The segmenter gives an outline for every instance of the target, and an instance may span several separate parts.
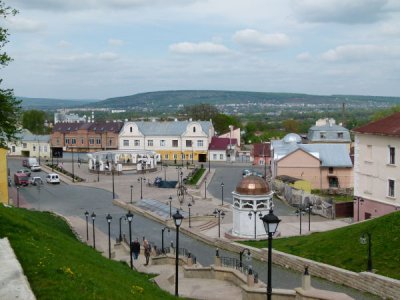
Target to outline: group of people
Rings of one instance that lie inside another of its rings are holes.
[[[136,237],[135,241],[132,242],[130,248],[131,254],[134,260],[137,260],[140,253],[141,247],[139,240]],[[151,253],[151,246],[150,244],[144,236],[143,239],[143,249],[146,261],[145,265],[147,266],[149,263],[149,261]]]

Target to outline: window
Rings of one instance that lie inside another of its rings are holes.
[[[134,140],[134,146],[138,147],[139,145],[140,147],[140,140]]]
[[[36,149],[36,146],[34,144],[33,146],[33,150],[35,153]]]
[[[132,126],[131,128],[130,126],[130,132],[134,131],[133,130]]]
[[[81,143],[83,146],[84,142],[84,138],[81,138]]]
[[[153,140],[148,140],[147,142],[149,143],[147,143],[149,147],[153,147]]]
[[[333,167],[329,167],[329,174],[333,174],[333,169],[334,171]]]
[[[12,152],[15,153],[16,149],[14,145],[12,147]]]
[[[326,139],[326,132],[320,132],[320,139]]]
[[[173,158],[176,159],[177,159],[177,154],[173,154]]]
[[[71,139],[67,138],[65,140],[65,144],[69,144],[70,140]]]
[[[123,140],[123,146],[128,147],[129,145],[129,140]]]
[[[389,179],[388,182],[388,196],[391,197],[395,197],[395,181],[391,179]]]
[[[165,140],[160,140],[160,145],[161,147],[165,147],[166,145],[166,144]]]
[[[109,140],[109,146],[112,146],[113,139],[111,137]]]
[[[71,138],[72,145],[73,143],[75,146],[76,142],[76,138]]]
[[[189,158],[192,159],[193,159],[193,154],[191,154],[193,153],[189,154]]]
[[[332,188],[338,188],[339,186],[338,178],[336,177],[329,177],[329,187]]]
[[[48,149],[46,144],[45,146],[44,144],[44,152],[47,152],[47,148]]]
[[[195,134],[196,131],[196,127],[193,127],[193,131]]]
[[[89,144],[92,145],[94,144],[94,138],[90,138],[89,140]]]
[[[395,164],[395,147],[393,147],[389,146],[389,164],[395,165],[393,164]]]
[[[192,140],[186,140],[186,147],[192,147]]]
[[[223,160],[224,159],[224,155],[222,154],[220,154],[220,160]]]
[[[27,148],[27,143],[23,143],[23,148]]]
[[[217,158],[217,154],[213,154],[213,160],[216,160]]]
[[[172,147],[178,147],[178,140],[172,140]]]
[[[164,157],[167,161],[169,159],[169,155],[167,154],[166,153]]]
[[[56,144],[59,145],[60,143],[60,139],[58,137],[56,140]],[[24,148],[25,148],[25,147],[24,146]]]
[[[203,140],[197,140],[197,146],[199,147],[203,147]]]
[[[337,135],[338,140],[339,139],[343,139],[344,135],[343,132],[338,132]]]
[[[101,144],[101,139],[100,138],[96,138],[96,144],[99,145]]]
[[[184,160],[185,158],[185,154],[183,153],[181,153],[181,159]]]

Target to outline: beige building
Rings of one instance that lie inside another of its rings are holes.
[[[9,147],[8,154],[10,156],[21,156],[42,158],[47,159],[51,157],[50,140],[50,135],[36,135],[32,134],[28,129],[22,129],[21,133],[17,134],[18,142],[8,143],[8,149]]]
[[[400,145],[400,113],[396,113],[388,117],[352,130],[355,134],[354,197],[355,195],[354,208],[354,220],[363,220],[383,215],[400,209],[400,171],[399,173],[400,163],[399,153]]]

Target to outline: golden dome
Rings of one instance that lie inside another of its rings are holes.
[[[246,195],[263,195],[268,194],[270,193],[270,189],[268,185],[264,180],[264,179],[258,176],[253,175],[249,175],[251,176],[244,177],[238,184],[235,191],[239,194]]]

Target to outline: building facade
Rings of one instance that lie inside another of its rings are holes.
[[[349,130],[343,127],[344,126],[336,125],[335,119],[331,119],[325,118],[327,119],[320,119],[316,121],[316,125],[310,128],[307,135],[307,139],[309,143],[344,143],[350,145],[351,141]]]
[[[58,123],[54,125],[50,139],[51,147],[61,147],[66,151],[91,152],[110,149],[110,150],[114,150],[118,149],[119,133],[123,125],[123,122],[95,122],[93,123]]]
[[[400,209],[400,157],[399,153],[400,147],[400,113],[396,113],[388,117],[352,130],[355,134],[354,199],[354,220],[360,221],[380,216]]]
[[[253,144],[253,148],[251,154],[253,158],[253,165],[270,165],[271,157],[270,143],[266,143],[259,143]]]
[[[228,161],[228,157],[231,161],[231,156],[236,157],[236,147],[237,141],[234,137],[234,139],[217,137],[212,137],[211,142],[209,146],[209,157],[210,161],[221,162],[225,161],[224,162]],[[229,157],[227,155],[231,154]]]
[[[7,160],[6,155],[7,157],[7,149],[1,148],[0,149],[0,203],[4,203],[4,204],[8,203],[9,196],[8,193],[8,175]]]
[[[214,134],[214,129],[212,123],[207,121],[192,121],[155,122],[125,122],[119,134],[119,150],[150,150],[155,151],[159,154],[162,161],[184,161],[188,163],[193,162],[207,162],[208,150],[211,138]]]
[[[50,158],[51,154],[50,141],[50,135],[36,135],[32,134],[29,130],[23,129],[20,133],[16,135],[18,142],[9,142],[7,145],[9,149],[7,154],[10,156],[19,156],[34,157],[46,159]]]

